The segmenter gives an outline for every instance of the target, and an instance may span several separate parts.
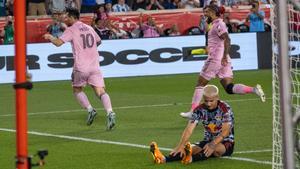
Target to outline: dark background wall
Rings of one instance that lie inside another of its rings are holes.
[[[257,40],[258,58],[258,68],[261,69],[271,69],[272,67],[272,33],[270,32],[261,32],[257,33]]]

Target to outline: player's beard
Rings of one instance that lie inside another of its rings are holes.
[[[206,21],[208,24],[212,22],[212,18],[208,16],[206,17]]]
[[[68,27],[72,26],[72,23],[68,21],[69,22],[65,22],[65,23]]]

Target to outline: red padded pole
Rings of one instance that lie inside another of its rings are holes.
[[[15,0],[14,3],[14,17],[15,21],[14,25],[15,33],[14,37],[15,43],[15,69],[16,83],[22,83],[26,82],[26,0]],[[28,169],[28,164],[27,157],[28,157],[27,140],[27,94],[26,89],[22,88],[18,88],[20,89],[16,89],[16,141],[17,161],[18,159],[17,168],[20,169]]]

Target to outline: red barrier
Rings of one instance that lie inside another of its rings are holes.
[[[163,28],[163,30],[169,28],[174,24],[177,24],[179,31],[183,34],[185,34],[189,28],[193,27],[198,26],[200,21],[200,17],[202,14],[202,9],[197,9],[187,10],[183,9],[173,10],[149,11],[144,11],[144,21],[146,21],[147,15],[151,15],[159,26]],[[42,42],[46,41],[41,37],[46,31],[46,27],[51,21],[51,17],[43,18],[27,19],[27,43]],[[138,18],[140,14],[139,12],[130,12],[128,13],[112,13],[110,16],[113,24],[127,31],[131,31],[137,27],[138,22]],[[244,23],[245,19],[249,13],[249,9],[241,9],[227,8],[226,12],[231,20],[231,21],[235,22]],[[84,23],[90,24],[92,20],[93,14],[81,16],[81,21],[86,22]],[[270,11],[269,7],[264,9],[266,16],[265,20],[268,24],[270,16]],[[0,30],[2,30],[4,26],[4,22],[3,19],[0,23]]]

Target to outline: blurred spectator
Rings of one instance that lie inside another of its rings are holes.
[[[112,38],[115,39],[126,39],[130,38],[129,35],[125,30],[118,28],[112,24],[111,25],[111,21],[108,25],[108,28],[113,32],[112,36],[113,34]]]
[[[125,2],[125,0],[118,0],[118,3],[114,5],[113,4],[112,10],[113,8],[113,12],[127,12],[131,11],[131,9]]]
[[[232,6],[236,5],[236,0],[221,0],[221,5],[228,6]]]
[[[61,13],[65,11],[66,7],[66,2],[63,0],[48,0],[49,5],[48,7],[50,11],[51,14],[56,13]]]
[[[199,35],[203,34],[199,27],[195,26],[191,27],[187,30],[187,35]]]
[[[199,7],[202,8],[204,7],[204,0],[199,0]]]
[[[97,18],[95,22],[94,28],[96,32],[100,37],[102,39],[125,39],[129,38],[128,34],[127,32],[123,30],[118,28],[112,24],[111,23],[109,19],[103,20],[99,18]]]
[[[14,32],[13,21],[13,17],[11,16],[7,16],[6,18],[6,22],[4,28],[0,34],[0,37],[4,39],[3,45],[4,44],[10,44],[14,43]]]
[[[200,22],[199,27],[201,34],[205,34],[207,25],[207,20],[206,22],[207,19],[203,14],[200,18]]]
[[[99,5],[105,4],[105,0],[96,0],[96,4]]]
[[[195,8],[200,7],[200,4],[199,0],[181,0],[181,2],[183,6],[183,8],[187,9],[191,9]]]
[[[264,25],[265,29],[266,32],[270,32],[272,28],[271,27],[269,24],[265,23]]]
[[[112,1],[110,0],[105,0],[105,9],[107,13],[113,12],[112,7]]]
[[[143,33],[143,37],[145,38],[154,37],[159,37],[161,32],[162,32],[161,30],[156,24],[152,17],[153,16],[149,16],[147,19],[147,23],[145,25],[143,22],[143,14],[141,13],[139,17],[139,23],[140,29],[141,29]]]
[[[149,0],[149,2],[146,7],[147,10],[162,10],[165,8],[156,0]]]
[[[98,4],[98,9],[95,11],[94,16],[95,14],[94,18],[98,18],[102,20],[104,20],[108,18],[109,16],[107,12],[106,13],[105,5],[103,4],[99,5]]]
[[[13,3],[14,5],[14,0],[6,0],[6,14],[9,15],[13,16],[14,7]]]
[[[235,0],[235,5],[248,5],[252,3],[249,3],[253,0]]]
[[[253,1],[252,6],[251,12],[246,19],[247,22],[250,21],[250,32],[261,32],[265,31],[264,24],[264,19],[265,15],[264,11],[260,10],[259,8],[259,4],[258,2],[254,2]]]
[[[1,17],[8,15],[6,13],[6,4],[5,0],[0,0],[0,17]]]
[[[232,24],[231,22],[232,28],[232,32],[235,33],[239,32],[238,27],[239,23],[235,22],[233,22]]]
[[[65,4],[66,8],[75,8],[79,10],[80,12],[81,6],[81,1],[79,0],[65,0],[66,6]]]
[[[241,33],[242,32],[249,32],[249,27],[248,26],[244,24],[241,24],[237,26],[237,32]]]
[[[203,7],[205,7],[209,5],[211,1],[212,0],[203,0]],[[199,0],[199,4],[200,6],[200,2]]]
[[[163,5],[164,8],[167,9],[178,9],[177,3],[176,5],[174,2],[174,0],[164,0]]]
[[[95,10],[97,6],[96,1],[97,0],[82,0],[81,8],[80,12],[83,13],[94,13]]]
[[[63,23],[61,17],[62,13],[54,11],[53,10],[52,17],[52,22],[51,24],[47,26],[47,32],[53,36],[57,38],[61,36],[64,31],[67,27],[67,25]]]
[[[133,11],[141,11],[146,9],[146,0],[134,0],[132,8]]]
[[[133,4],[135,0],[125,0],[125,2],[130,8],[131,10],[133,5]]]
[[[32,16],[35,15],[46,15],[46,7],[45,0],[28,0],[29,4],[28,5],[28,14]]]
[[[165,30],[164,32],[166,36],[180,36],[180,33],[176,24],[173,24],[171,28]]]
[[[210,0],[209,5],[212,5],[213,4],[220,7],[221,6],[221,2],[218,0]]]
[[[228,33],[233,33],[232,24],[231,24],[229,16],[224,16],[224,23],[225,23],[227,27]]]
[[[107,24],[109,23],[105,20],[101,20],[100,18],[97,18],[95,22],[96,23],[94,27],[95,31],[99,36],[102,39],[112,39],[112,31],[108,28]]]
[[[181,0],[173,0],[173,3],[176,8],[176,9],[180,9],[184,7],[183,6],[181,2]]]
[[[268,0],[260,0],[258,1],[262,4],[270,4],[270,1]]]

